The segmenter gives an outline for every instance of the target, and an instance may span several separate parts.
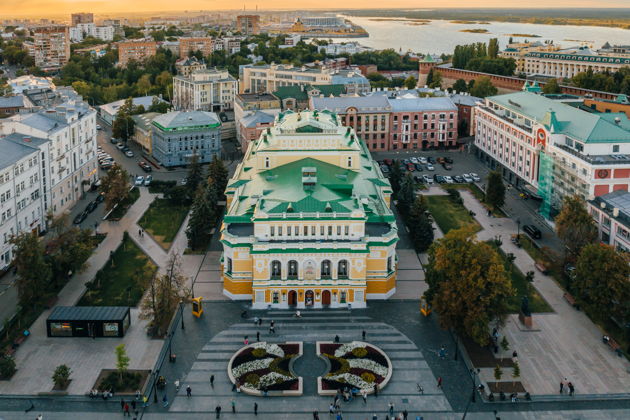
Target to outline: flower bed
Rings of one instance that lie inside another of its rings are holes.
[[[334,395],[338,390],[346,387],[366,390],[368,394],[374,392],[374,387],[377,383],[380,391],[389,381],[392,374],[392,365],[390,360],[384,352],[376,346],[364,342],[354,341],[346,344],[327,342],[317,342],[317,355],[328,363],[329,367],[328,373],[322,377],[318,377],[318,394],[323,395]]]
[[[239,385],[244,393],[251,395],[263,395],[266,391],[268,395],[298,396],[302,394],[302,378],[294,374],[292,370],[293,361],[302,355],[302,342],[296,342],[277,344],[262,342],[257,342],[242,348],[233,355],[228,364],[228,375],[232,383]]]

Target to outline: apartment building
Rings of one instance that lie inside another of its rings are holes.
[[[71,14],[71,24],[73,27],[82,24],[94,23],[94,17],[93,13],[75,13]]]
[[[119,66],[125,67],[129,61],[133,60],[138,62],[142,62],[148,58],[154,56],[157,51],[157,44],[155,41],[144,39],[132,40],[117,43],[119,58]]]
[[[12,261],[14,247],[10,242],[11,236],[26,232],[38,233],[46,229],[46,212],[45,199],[49,188],[47,174],[48,162],[46,158],[48,154],[48,140],[14,133],[0,139],[0,191],[0,270],[5,270]]]
[[[499,52],[499,56],[505,58],[511,58],[515,60],[516,64],[515,74],[525,73],[526,69],[526,62],[525,58],[528,53],[533,52],[553,52],[557,51],[561,48],[559,45],[547,43],[543,43],[539,41],[531,42],[530,43],[524,42],[509,43],[503,51]]]
[[[260,15],[238,15],[236,19],[236,31],[237,31],[244,35],[255,35],[260,33]]]
[[[194,72],[187,77],[178,75],[173,77],[173,104],[176,110],[192,110],[215,111],[222,111],[233,108],[234,99],[238,88],[238,83],[236,79],[230,75],[227,70],[214,69],[206,69]]]
[[[607,72],[615,72],[624,67],[630,66],[630,56],[623,57],[619,56],[599,55],[593,51],[585,47],[581,47],[575,49],[552,52],[530,52],[525,55],[525,73],[528,75],[536,75],[549,76],[557,78],[571,78],[581,72],[585,72],[589,69],[596,73]]]
[[[175,65],[177,71],[177,75],[187,77],[194,72],[206,69],[207,66],[204,60],[199,60],[195,57],[188,57],[178,60]]]
[[[258,138],[263,129],[273,124],[274,117],[281,111],[281,103],[279,98],[272,94],[237,94],[234,103],[234,116],[236,123],[236,136],[244,152],[247,148],[249,142]]]
[[[630,252],[630,192],[622,190],[618,190],[601,196],[592,198],[587,204],[589,213],[593,218],[598,228],[598,234],[599,240],[603,243],[615,247],[618,251]]]
[[[543,200],[542,211],[545,216],[549,216],[552,209],[560,209],[563,196],[578,194],[584,198],[601,196],[617,190],[627,190],[630,182],[630,121],[624,113],[601,113],[582,107],[576,107],[549,97],[524,91],[510,94],[489,97],[475,107],[475,120],[476,128],[475,145],[478,150],[478,155],[492,167],[499,168],[508,181],[537,193]]]
[[[179,40],[179,57],[182,58],[188,57],[190,52],[200,51],[204,57],[211,55],[214,50],[213,47],[213,39],[210,37],[180,37]]]
[[[36,66],[46,72],[57,71],[69,61],[70,55],[70,40],[68,27],[60,25],[52,25],[54,26],[35,27],[33,30],[33,41],[23,43],[29,53],[33,58]]]
[[[81,23],[69,28],[69,35],[72,42],[79,42],[83,41],[86,37],[92,37],[106,41],[112,41],[114,37],[115,33],[115,28],[112,26],[97,26],[93,23]]]

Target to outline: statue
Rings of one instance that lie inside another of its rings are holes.
[[[521,303],[521,311],[524,316],[531,316],[531,312],[529,306],[529,301],[527,296],[523,296]]]

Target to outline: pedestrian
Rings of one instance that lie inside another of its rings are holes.
[[[361,394],[364,404],[368,403],[367,402],[367,391],[364,389],[361,390]]]
[[[260,332],[257,332],[256,335],[256,339],[258,343],[260,340]]]
[[[142,235],[142,231],[140,228],[138,231],[138,236],[141,237]]]
[[[231,403],[232,413],[236,413],[236,409],[235,400],[233,399],[232,398]]]
[[[564,381],[561,381],[560,384],[560,388],[559,393],[562,394],[564,389]]]
[[[273,327],[275,326],[275,321],[273,320],[270,321],[270,326]]]
[[[366,332],[364,329],[362,332],[362,340],[365,341],[366,337]]]
[[[408,412],[405,408],[405,411],[404,409],[402,413],[403,415],[403,420],[407,420],[408,418]]]
[[[438,354],[441,359],[445,359],[446,355],[446,350],[444,345],[442,345],[440,349]]]
[[[254,406],[254,415],[257,416],[258,409],[258,405],[255,401]]]
[[[121,407],[121,411],[124,411],[125,402],[124,399],[121,398],[120,403]]]
[[[393,417],[394,409],[394,405],[390,400],[389,405],[389,411],[390,415],[392,415]]]
[[[378,395],[378,385],[376,382],[374,385],[374,393],[375,399]]]
[[[145,395],[144,394],[142,398],[143,402],[143,408],[149,407],[148,406],[148,397]]]
[[[258,326],[262,326],[263,320],[264,319],[260,318],[258,320]]]
[[[190,386],[188,385],[186,388],[186,393],[188,398],[190,398],[192,395],[192,391]]]
[[[341,412],[338,412],[336,416],[336,420],[341,420],[343,419],[342,416]]]
[[[140,390],[136,390],[135,396],[135,400],[138,401],[140,401],[141,397],[142,394],[141,394]]]
[[[572,382],[568,382],[569,394],[571,396],[575,395],[574,394],[574,384],[573,386]]]
[[[136,401],[134,400],[131,401],[131,406],[134,411],[136,410]]]
[[[128,417],[132,416],[130,414],[129,407],[128,403],[125,403],[123,408],[124,416],[130,416]]]
[[[216,419],[219,419],[220,418],[221,410],[221,406],[217,406],[215,407]]]
[[[247,346],[249,342],[248,337],[249,336],[244,336],[244,345]]]
[[[43,420],[43,415],[41,414],[39,414],[36,419],[37,420]]]
[[[329,414],[332,416],[334,413],[334,404],[331,403],[329,406]]]
[[[166,394],[165,393],[162,399],[163,405],[163,407],[167,407],[169,404],[168,399]]]
[[[272,325],[270,325],[269,329],[269,333],[271,334],[275,334],[275,327]]]
[[[373,414],[372,419],[373,420],[378,420],[378,418],[376,414]]]
[[[215,380],[213,373],[210,377],[210,384],[213,389],[214,387],[214,378]]]
[[[256,315],[254,318],[254,324],[255,326],[258,325],[259,319]]]
[[[316,409],[313,413],[313,420],[319,420],[319,417],[318,412]]]
[[[440,377],[442,376],[438,377],[437,382],[437,387],[441,389],[442,387],[442,377]]]

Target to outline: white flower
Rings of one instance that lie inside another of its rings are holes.
[[[346,344],[344,344],[337,349],[334,354],[337,357],[342,357],[346,354],[351,352],[353,349],[358,348],[363,348],[366,346],[362,343],[358,343],[360,342],[353,341],[353,342]]]
[[[368,390],[373,388],[373,384],[369,383],[365,381],[360,377],[356,375],[349,373],[343,373],[343,374],[326,377],[324,378],[330,380],[339,381],[340,379],[344,379],[346,384],[347,383],[360,389],[364,389]]]
[[[238,378],[244,374],[248,372],[259,370],[261,369],[265,369],[269,367],[271,363],[275,358],[266,358],[262,359],[259,359],[244,363],[233,368],[232,369],[232,373],[235,378]]]
[[[276,372],[271,372],[260,377],[259,383],[257,389],[263,389],[264,387],[268,387],[275,384],[278,379],[280,379],[283,381],[288,381],[294,379],[294,377],[290,376],[283,375]]]
[[[286,355],[285,354],[281,347],[280,347],[276,344],[271,344],[264,342],[256,342],[258,343],[254,343],[250,346],[253,348],[263,348],[269,354],[275,355],[275,356],[279,357],[283,357]]]
[[[386,367],[372,360],[368,359],[347,359],[348,363],[351,368],[358,368],[367,370],[379,375],[383,377],[387,376],[389,369]]]

